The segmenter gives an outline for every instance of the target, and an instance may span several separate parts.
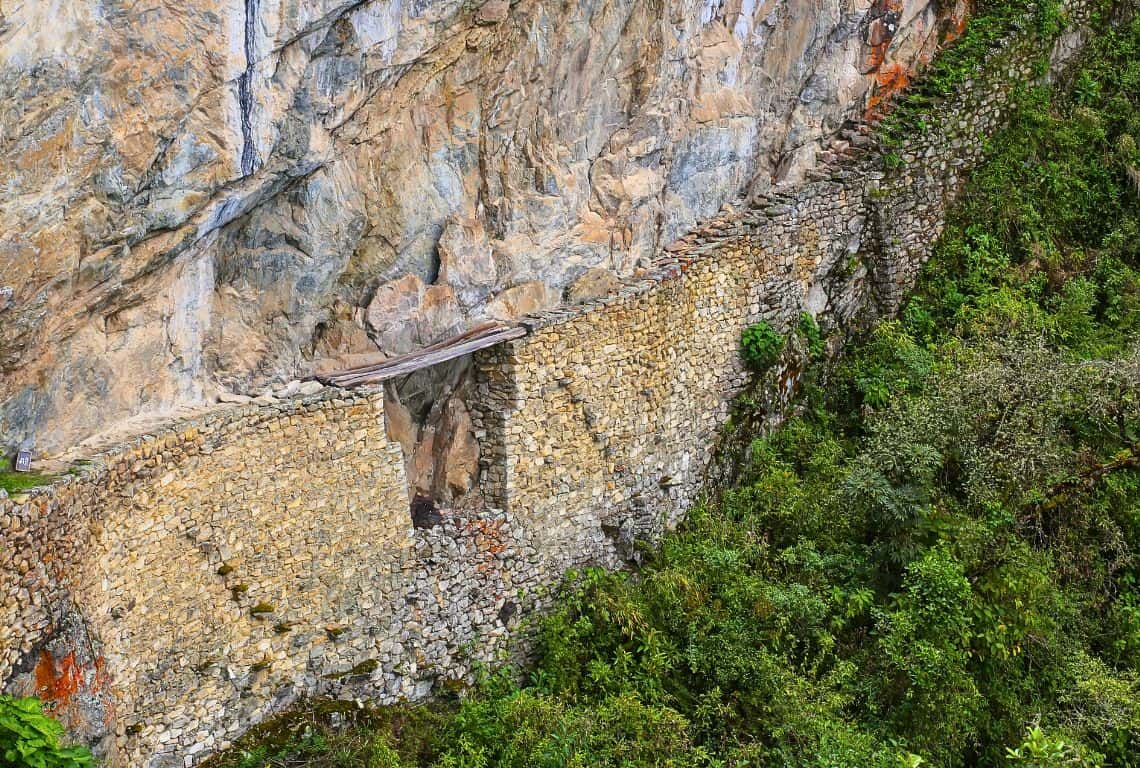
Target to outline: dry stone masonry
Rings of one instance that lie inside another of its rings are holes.
[[[401,449],[387,440],[381,395],[339,394],[225,411],[140,441],[98,458],[76,476],[21,501],[6,501],[0,519],[6,532],[0,567],[6,613],[1,633],[0,679],[16,673],[16,687],[32,693],[46,684],[55,693],[67,723],[93,741],[118,728],[128,744],[177,746],[189,756],[257,720],[281,688],[303,674],[313,654],[319,651],[330,669],[350,669],[376,650],[362,646],[359,615],[383,600],[401,556],[412,548]],[[324,648],[322,642],[334,626],[346,632],[341,642]],[[57,625],[74,629],[41,648],[36,639],[58,635]],[[127,750],[127,764],[144,764],[146,755]]]
[[[413,514],[403,451],[386,421],[384,392],[335,390],[216,411],[114,448],[47,488],[0,501],[0,676],[5,691],[38,695],[51,702],[74,736],[94,745],[112,766],[187,767],[228,744],[248,727],[305,695],[365,697],[382,702],[426,696],[435,686],[470,681],[474,663],[502,660],[512,632],[568,568],[588,564],[619,565],[681,517],[697,495],[730,400],[747,380],[736,353],[740,330],[762,318],[784,329],[807,311],[827,329],[848,330],[896,309],[942,226],[945,210],[1002,118],[1010,91],[1031,75],[1035,36],[1014,30],[959,95],[946,100],[899,152],[901,167],[887,168],[868,129],[855,126],[830,145],[835,161],[815,178],[779,194],[742,201],[669,248],[639,277],[582,304],[528,318],[526,336],[476,353],[470,407],[480,454],[479,486],[456,507]],[[786,401],[794,385],[794,364],[783,372],[774,401]],[[1070,34],[1057,49],[1071,55],[1082,38]]]
[[[966,173],[981,159],[985,140],[1000,127],[1012,90],[1031,80],[1041,43],[1034,35],[1015,31],[1001,41],[989,63],[925,121],[925,130],[909,139],[887,163],[866,125],[848,129],[832,145],[829,167],[795,189],[727,207],[721,216],[666,249],[648,273],[601,299],[531,317],[528,335],[479,354],[481,423],[493,439],[482,486],[495,505],[542,522],[555,542],[564,539],[583,519],[617,533],[620,543],[655,534],[678,519],[695,499],[729,401],[746,381],[737,346],[742,328],[764,319],[785,331],[806,311],[825,329],[847,330],[896,311],[942,229],[946,210],[961,188]],[[1062,38],[1051,61],[1059,67],[1081,35],[1075,32]],[[773,396],[777,405],[791,394],[795,373],[786,369]],[[1071,27],[1078,30],[1088,11],[1079,3],[1070,8]]]

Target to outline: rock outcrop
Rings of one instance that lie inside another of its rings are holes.
[[[69,4],[0,2],[0,173],[5,191],[0,213],[0,445],[54,452],[118,419],[213,399],[221,391],[254,394],[308,372],[318,358],[400,352],[486,318],[545,308],[588,269],[629,275],[654,252],[742,191],[796,179],[812,166],[821,142],[846,119],[873,110],[953,31],[967,8],[922,0],[592,0],[588,2],[417,0],[188,0],[140,5],[119,0],[77,0]]]

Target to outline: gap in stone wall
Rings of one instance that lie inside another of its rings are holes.
[[[422,527],[438,523],[439,509],[457,505],[475,488],[480,455],[480,448],[469,409],[474,371],[472,356],[468,355],[420,370],[385,383],[385,409],[389,438],[401,445],[404,451],[411,515],[415,525]]]

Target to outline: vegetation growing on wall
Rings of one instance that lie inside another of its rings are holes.
[[[219,765],[520,766],[1051,766],[1140,766],[1140,322],[1140,199],[1135,188],[1135,140],[1140,134],[1140,22],[1101,37],[1062,97],[1039,88],[1026,93],[952,219],[900,320],[881,325],[829,375],[821,365],[808,371],[801,412],[770,436],[757,436],[740,456],[740,481],[697,509],[635,576],[596,570],[571,575],[541,629],[537,660],[524,685],[499,673],[448,712],[413,709],[419,727],[367,724],[346,731],[315,715],[275,744],[237,749]],[[349,753],[345,740],[369,750]]]
[[[0,470],[0,489],[12,494],[23,492],[47,484],[51,481],[50,477],[39,473],[27,472],[18,472],[7,470]]]
[[[84,747],[67,747],[60,745],[64,730],[60,724],[43,713],[40,702],[33,698],[18,698],[0,695],[0,765],[22,768],[87,768],[94,765],[90,752]]]
[[[776,363],[786,344],[786,339],[767,322],[761,322],[750,326],[744,330],[741,336],[741,356],[746,366],[751,370],[757,373],[762,373]]]
[[[931,105],[959,88],[968,87],[971,79],[976,76],[991,52],[1011,30],[1029,25],[1043,42],[1043,47],[1066,27],[1060,0],[989,0],[975,3],[974,15],[951,46],[942,51],[923,72],[916,86],[905,91],[880,123],[878,133],[886,146],[900,146],[908,133],[924,130]],[[901,163],[901,158],[889,152],[883,156],[888,167]],[[1102,3],[1106,13],[1110,3]]]

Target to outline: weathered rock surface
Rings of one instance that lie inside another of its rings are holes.
[[[612,272],[600,267],[593,267],[584,273],[567,287],[565,294],[566,301],[571,304],[577,304],[612,293],[620,287],[620,281]]]
[[[220,390],[256,393],[307,373],[317,358],[366,353],[365,329],[384,352],[396,352],[477,320],[518,312],[545,301],[563,289],[591,267],[625,274],[742,189],[796,179],[813,164],[819,138],[881,102],[933,48],[964,10],[926,0],[593,0],[586,2],[416,0],[196,0],[140,6],[120,0],[79,0],[66,4],[25,2],[0,6],[0,288],[0,445],[55,451],[119,418],[209,400]],[[376,298],[395,284],[416,300],[387,303]]]
[[[476,306],[490,295],[496,282],[497,272],[490,242],[482,223],[476,218],[463,220],[450,220],[443,229],[437,248],[440,263],[438,281],[452,289],[463,306],[469,308]]]
[[[413,273],[384,284],[378,287],[366,310],[366,323],[377,346],[386,353],[401,354],[430,344],[457,330],[461,325],[460,309],[452,287],[445,285],[427,285]]]

